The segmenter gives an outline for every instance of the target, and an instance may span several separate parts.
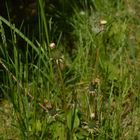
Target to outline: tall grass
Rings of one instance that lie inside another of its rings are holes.
[[[38,40],[32,41],[11,23],[2,17],[0,17],[0,27],[2,44],[0,62],[4,75],[4,81],[1,88],[12,104],[14,112],[15,125],[19,131],[19,135],[16,139],[40,139],[77,140],[84,139],[88,140],[101,139],[111,140],[126,139],[139,139],[140,137],[138,133],[139,129],[139,86],[138,55],[133,54],[136,50],[138,46],[130,46],[132,32],[128,30],[131,23],[131,20],[126,16],[127,10],[123,2],[114,3],[114,1],[110,2],[92,1],[95,7],[84,11],[82,11],[75,9],[75,13],[70,20],[73,30],[71,34],[75,40],[73,40],[75,45],[70,54],[68,52],[66,48],[72,46],[64,46],[63,39],[63,34],[61,32],[54,48],[50,48],[51,39],[56,37],[51,36],[51,30],[53,26],[52,19],[46,21],[43,1],[39,0],[40,11],[39,24],[40,36]],[[21,52],[18,47],[17,36],[23,39],[26,43],[25,52]],[[12,33],[11,42],[9,43],[6,37],[4,24],[9,27]],[[122,9],[125,14],[120,16],[117,15]],[[117,12],[114,16],[114,7]],[[30,61],[29,57],[33,58]]]

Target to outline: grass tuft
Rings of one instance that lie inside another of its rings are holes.
[[[77,6],[74,10],[74,14],[70,16],[69,23],[73,29],[69,35],[74,46],[69,46],[63,35],[63,31],[57,34],[58,39],[54,41],[52,39],[57,37],[52,32],[56,30],[52,28],[56,26],[53,21],[53,17],[46,21],[45,5],[43,1],[39,0],[39,20],[38,25],[39,33],[39,37],[32,41],[13,24],[4,18],[0,16],[0,35],[1,33],[0,53],[3,57],[0,57],[0,71],[5,75],[1,78],[3,81],[0,88],[6,97],[0,103],[0,112],[2,127],[0,130],[0,139],[31,139],[44,140],[48,139],[71,140],[117,140],[140,139],[139,130],[140,122],[139,101],[139,82],[140,78],[139,67],[139,34],[134,32],[139,28],[139,18],[134,14],[135,22],[127,14],[130,5],[128,1],[122,1],[114,2],[113,0],[104,2],[100,0],[91,1],[91,10],[85,0],[85,10],[80,10]],[[4,24],[8,27],[11,32],[11,38],[9,39],[6,34]],[[20,49],[17,39],[22,38],[25,49]],[[130,10],[135,11],[133,4]],[[7,129],[5,131],[4,124]]]

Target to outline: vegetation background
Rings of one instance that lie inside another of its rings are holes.
[[[23,139],[28,140],[140,140],[140,98],[139,94],[140,90],[140,47],[139,49],[140,41],[140,26],[139,15],[140,1],[122,0],[70,0],[72,1],[64,0],[11,0],[2,0],[0,6],[0,98],[0,139],[5,140],[19,140]]]

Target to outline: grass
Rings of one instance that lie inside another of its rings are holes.
[[[103,2],[99,0],[92,2],[95,7],[88,10],[85,4],[85,11],[74,9],[75,13],[70,19],[70,24],[73,28],[71,35],[75,44],[70,53],[66,50],[69,47],[67,43],[63,42],[63,31],[59,36],[54,48],[50,48],[51,39],[56,37],[52,36],[51,31],[54,24],[51,19],[46,22],[42,0],[39,1],[40,8],[39,29],[39,39],[32,40],[25,35],[11,23],[2,17],[0,17],[1,44],[1,59],[0,57],[1,72],[4,76],[3,81],[0,87],[5,96],[6,100],[1,101],[0,108],[0,115],[2,119],[0,121],[3,126],[0,130],[0,139],[25,139],[33,140],[37,139],[44,140],[48,139],[71,140],[117,140],[140,139],[139,128],[140,124],[139,89],[140,72],[139,71],[139,33],[136,32],[139,28],[139,17],[135,14],[138,5],[136,5],[130,1],[119,2],[109,1]],[[24,41],[25,52],[19,49],[17,38],[21,37]],[[5,31],[5,25],[9,27],[9,31],[11,31],[11,39],[7,38]],[[5,131],[4,124],[7,128]]]

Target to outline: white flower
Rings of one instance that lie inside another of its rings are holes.
[[[54,49],[56,47],[55,43],[50,43],[49,47],[52,49]]]
[[[95,117],[95,113],[91,113],[90,115],[91,119],[94,119]]]
[[[100,25],[104,25],[108,23],[107,22],[106,20],[101,20],[100,23]]]

